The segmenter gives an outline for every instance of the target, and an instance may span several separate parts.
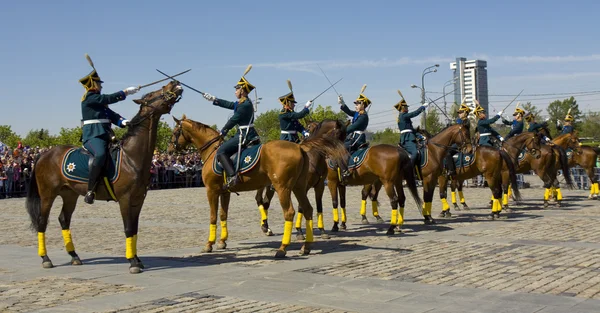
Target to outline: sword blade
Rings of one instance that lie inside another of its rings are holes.
[[[144,88],[158,83],[168,80],[173,77],[176,77],[186,73],[192,70],[190,69],[187,70],[182,72],[174,75],[170,76],[170,78],[167,78],[163,79],[147,84],[138,87],[141,88],[139,89]]]
[[[180,81],[179,82],[180,84],[194,91],[203,95],[204,95],[204,92],[198,90]],[[168,79],[173,79],[174,76],[170,76],[167,74],[157,69],[156,70],[163,75],[168,77]]]
[[[320,70],[323,74],[327,80],[330,84],[331,85],[333,86],[332,82],[330,80],[326,74],[318,64],[316,65],[318,66]],[[333,88],[334,90],[339,97],[339,94],[335,88],[334,86]]]
[[[314,98],[311,100],[314,101],[330,89],[332,88],[344,78],[342,78],[340,79],[334,83]]]
[[[503,111],[507,109],[520,95],[524,90],[525,89],[521,90],[517,96],[504,108]]]

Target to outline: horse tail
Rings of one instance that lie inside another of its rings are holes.
[[[30,228],[35,231],[37,231],[39,226],[39,222],[41,218],[41,199],[37,183],[35,167],[32,172],[26,199],[26,207],[30,217],[31,223]]]
[[[400,169],[401,173],[406,181],[411,195],[416,203],[419,210],[422,208],[423,202],[419,195],[417,187],[417,183],[414,170],[410,156],[406,151],[402,149],[398,149],[400,157],[399,164],[402,164]]]
[[[573,189],[574,188],[570,173],[568,166],[568,158],[566,154],[566,150],[559,146],[555,145],[553,150],[557,150],[558,152],[560,163],[561,168],[559,168],[563,171],[563,175],[568,188]]]
[[[310,137],[302,142],[300,146],[305,152],[314,151],[318,152],[322,155],[327,157],[334,161],[338,164],[346,164],[348,157],[348,153],[344,146],[342,142],[335,138],[327,136],[321,137]]]
[[[516,173],[516,169],[513,162],[512,162],[511,158],[505,151],[501,150],[499,150],[501,156],[505,163],[506,163],[509,173],[510,182],[513,188],[512,189],[516,199],[521,201],[521,197],[520,192],[518,188],[518,185]]]

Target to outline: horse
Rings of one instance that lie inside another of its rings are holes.
[[[126,257],[130,264],[129,272],[133,274],[141,272],[144,266],[137,254],[137,238],[139,217],[150,181],[150,166],[157,139],[157,131],[161,116],[169,113],[175,104],[180,100],[183,90],[178,81],[171,81],[160,89],[146,94],[140,99],[132,100],[141,107],[137,114],[131,121],[127,132],[120,141],[120,169],[112,188],[98,186],[96,200],[114,200],[119,203],[126,239]],[[70,229],[71,218],[76,206],[78,197],[85,194],[87,190],[87,181],[75,181],[67,178],[63,172],[63,159],[77,147],[62,145],[53,148],[41,155],[36,161],[32,174],[25,205],[31,221],[31,228],[38,233],[38,254],[42,259],[42,268],[52,268],[53,264],[47,254],[45,242],[45,233],[52,204],[58,195],[63,199],[63,205],[59,218],[66,251],[72,256],[71,265],[82,265],[81,260],[75,251]]]
[[[560,135],[553,140],[554,144],[566,150],[569,155],[567,155],[569,167],[579,165],[585,170],[587,175],[591,182],[590,193],[587,199],[596,199],[600,191],[598,188],[598,180],[596,179],[594,170],[598,156],[600,155],[600,148],[582,145],[581,146],[576,132]],[[569,172],[564,172],[565,173],[565,178],[567,178]]]
[[[325,180],[327,173],[326,155],[314,150],[307,151],[310,165],[307,180],[307,193],[310,188],[314,189],[316,203],[317,217],[317,225],[322,239],[330,239],[324,228],[322,198],[325,188]],[[340,120],[334,120],[326,119],[321,122],[309,122],[307,128],[311,134],[309,138],[321,137],[326,136],[337,139],[340,148],[344,148],[342,142],[346,135],[346,126]],[[264,188],[258,190],[255,198],[261,217],[261,229],[265,235],[270,236],[273,234],[268,225],[268,210],[273,196],[275,192],[273,188]],[[297,231],[296,240],[305,240],[302,230],[301,225],[303,214],[303,208],[299,205],[295,226]],[[321,126],[323,122],[328,123],[337,123],[332,131],[326,133],[321,131]]]
[[[236,192],[256,190],[272,186],[278,194],[285,221],[282,242],[275,255],[276,259],[285,257],[287,248],[291,241],[292,224],[295,213],[291,199],[292,191],[303,210],[306,221],[306,239],[300,251],[301,255],[309,255],[314,240],[313,235],[313,209],[306,195],[308,174],[310,165],[308,151],[315,151],[327,155],[341,162],[345,160],[347,154],[342,145],[330,138],[313,138],[306,140],[300,145],[288,141],[276,140],[265,143],[261,148],[261,156],[253,167],[244,173],[240,173],[241,182],[232,187],[230,191],[224,189],[224,180],[222,175],[214,173],[213,166],[216,161],[213,155],[223,141],[222,137],[217,131],[202,123],[189,119],[184,115],[180,120],[173,117],[176,123],[171,140],[168,146],[168,152],[180,151],[192,144],[197,147],[203,165],[202,174],[210,207],[210,227],[209,238],[202,252],[208,253],[213,251],[212,246],[216,243],[217,216],[219,201],[221,206],[220,220],[221,234],[217,249],[225,249],[228,236],[227,219],[230,197],[230,192]]]

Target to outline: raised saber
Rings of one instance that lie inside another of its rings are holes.
[[[327,80],[330,84],[331,85],[333,86],[332,82],[330,80],[326,74],[318,64],[317,65]],[[334,90],[338,96],[340,95],[335,88],[334,86],[333,88]]]
[[[344,78],[340,78],[339,80],[334,83],[314,98],[310,101],[314,101],[330,89],[332,88]]]
[[[171,79],[173,79],[173,77],[176,77],[186,73],[192,70],[190,69],[187,70],[182,72],[168,77],[151,83],[140,86],[138,88],[143,88],[162,82]]]
[[[521,90],[521,92],[519,92],[519,94],[506,106],[502,111],[506,110],[520,95],[524,90],[525,89]]]
[[[205,93],[194,88],[180,81],[179,82],[180,84],[194,91],[203,95],[205,94]],[[157,69],[156,69],[158,72],[165,76],[166,76],[171,79],[174,79],[173,76],[168,75],[165,73]]]

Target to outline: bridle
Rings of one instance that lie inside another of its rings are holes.
[[[140,111],[145,107],[150,108],[150,113],[141,116],[141,118],[135,121],[133,121],[129,124],[132,126],[138,125],[148,118],[154,115],[158,108],[152,105],[151,104],[159,100],[163,100],[164,102],[168,102],[174,99],[173,103],[169,104],[169,110],[178,102],[179,102],[182,96],[180,94],[179,96],[174,92],[169,90],[165,91],[163,86],[161,89],[161,94],[147,100],[143,100],[143,101],[140,105]]]
[[[463,130],[464,125],[458,125],[459,127],[459,131],[451,135],[449,142],[453,142],[456,140],[454,140],[457,135],[460,135],[462,144],[458,147],[456,148],[449,144],[450,145],[444,145],[439,143],[431,142],[431,139],[433,139],[433,137],[428,139],[427,141],[434,145],[439,147],[453,150],[462,151],[466,146],[470,144],[472,145],[469,140],[466,140],[465,135],[464,135],[462,130]]]
[[[504,143],[513,148],[518,149],[519,152],[523,150],[528,146],[530,142],[535,142],[535,140],[539,140],[538,136],[540,135],[533,133],[532,132],[533,136],[532,137],[523,141],[520,147],[515,146],[505,141],[506,142]],[[536,157],[539,150],[540,149],[532,148],[531,149],[527,148],[525,152],[531,155],[531,156],[535,158]],[[505,150],[507,149],[503,148],[501,148]]]
[[[174,147],[176,151],[183,149],[184,147],[179,144],[179,138],[182,137],[187,143],[192,142],[186,136],[183,132],[183,128],[181,122],[181,121],[177,124],[177,128],[172,139],[170,143]],[[198,148],[198,152],[201,154],[213,144],[218,141],[223,139],[222,135],[218,135],[210,140],[205,143],[205,144]],[[209,157],[217,150],[220,145],[217,145],[211,153],[207,156],[206,160],[200,160],[203,165]]]

